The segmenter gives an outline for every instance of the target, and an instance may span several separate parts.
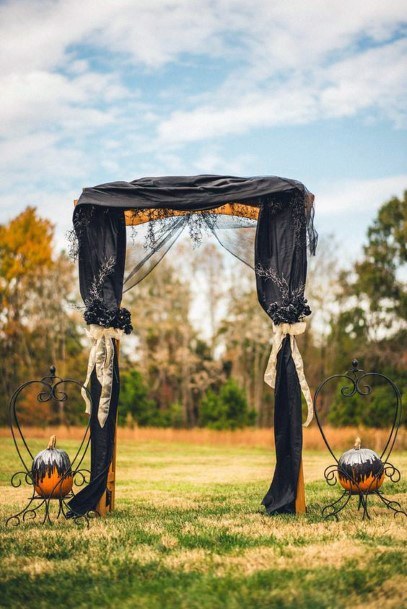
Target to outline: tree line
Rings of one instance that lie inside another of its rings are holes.
[[[253,270],[224,256],[219,248],[208,241],[190,255],[185,255],[185,244],[173,249],[143,281],[125,295],[124,305],[132,311],[134,333],[121,347],[121,390],[118,422],[129,425],[188,427],[201,426],[219,429],[253,426],[267,427],[273,425],[273,393],[262,381],[269,354],[272,331],[271,322],[258,304]],[[310,259],[306,294],[314,312],[308,322],[307,332],[299,338],[307,379],[313,391],[325,377],[349,370],[352,359],[357,357],[364,369],[387,374],[403,391],[407,385],[407,295],[406,284],[407,252],[407,191],[402,198],[394,197],[382,205],[367,232],[363,252],[348,269],[338,263],[334,238],[322,238],[316,259]],[[33,207],[28,208],[0,228],[0,423],[6,423],[9,397],[20,383],[45,376],[51,364],[56,364],[58,375],[84,380],[88,349],[80,307],[76,264],[53,247],[54,226]],[[318,410],[332,425],[388,426],[392,420],[394,408],[388,386],[378,376],[372,383],[372,391],[366,400],[343,399],[340,382],[333,382],[321,396]],[[81,420],[82,405],[79,400],[70,411],[61,403],[39,405],[34,395],[22,399],[23,422],[37,424],[75,424]]]

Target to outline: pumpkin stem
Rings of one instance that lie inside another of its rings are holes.
[[[354,448],[358,450],[361,448],[361,441],[360,437],[356,437],[355,441]]]
[[[56,436],[54,435],[53,434],[50,438],[47,448],[48,449],[54,449],[56,445]]]

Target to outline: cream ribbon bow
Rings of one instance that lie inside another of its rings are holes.
[[[98,380],[101,385],[101,392],[98,411],[98,421],[103,428],[108,416],[112,391],[113,377],[114,351],[113,339],[119,340],[123,334],[123,329],[106,328],[92,323],[86,331],[92,342],[92,344],[89,356],[86,380],[81,390],[81,394],[85,402],[86,406],[85,412],[90,415],[91,413],[91,404],[86,389],[89,385],[92,372],[96,367],[96,375]]]
[[[264,380],[271,388],[275,388],[277,360],[278,353],[281,349],[284,338],[289,334],[290,340],[292,356],[296,369],[301,389],[307,404],[308,409],[307,418],[304,427],[307,427],[313,419],[313,403],[309,387],[305,377],[302,357],[299,351],[295,336],[304,333],[306,328],[306,322],[299,322],[292,324],[284,323],[279,325],[275,325],[271,352],[265,373]]]

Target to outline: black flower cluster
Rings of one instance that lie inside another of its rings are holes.
[[[311,314],[311,310],[306,299],[302,296],[298,296],[293,298],[290,302],[285,301],[280,305],[277,303],[273,303],[268,307],[268,312],[274,324],[278,325],[282,323],[286,323],[293,324],[303,320],[307,316]]]
[[[133,328],[131,324],[131,315],[129,311],[124,308],[108,309],[106,305],[99,299],[94,299],[87,307],[84,313],[84,319],[87,324],[96,324],[107,328],[108,327],[123,329],[125,334],[129,334],[132,332]]]

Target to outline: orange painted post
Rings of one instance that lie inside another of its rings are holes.
[[[96,510],[101,517],[105,517],[108,512],[113,512],[115,505],[115,491],[116,461],[117,439],[117,431],[115,431],[113,454],[112,461],[109,468],[107,482],[107,486],[106,490],[103,494],[97,505]]]
[[[297,491],[295,504],[295,508],[296,514],[302,514],[306,512],[305,493],[304,477],[303,470],[303,462],[301,458],[298,480],[297,485]]]

